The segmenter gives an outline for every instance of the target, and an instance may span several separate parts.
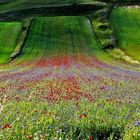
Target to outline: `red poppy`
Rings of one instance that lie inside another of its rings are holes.
[[[10,124],[4,124],[2,128],[3,129],[12,128]]]
[[[82,115],[81,113],[80,118],[87,118],[89,116],[85,113],[83,114]]]
[[[28,137],[29,140],[33,139],[33,137],[34,136],[30,135]]]
[[[92,135],[91,137],[90,135],[89,140],[93,140]]]

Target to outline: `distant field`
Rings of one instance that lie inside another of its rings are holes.
[[[134,8],[130,7],[132,8],[118,8],[114,9],[112,13],[111,12],[111,17],[110,17],[112,24],[113,25],[116,37],[118,39],[119,47],[130,56],[138,60],[140,60],[140,8]]]
[[[18,23],[14,22],[10,23],[2,22],[4,23],[0,23],[0,64],[2,63],[6,63],[8,60],[10,55],[15,47],[18,36],[18,34],[21,28],[21,23]]]
[[[33,22],[23,50],[23,54],[20,56],[22,60],[23,59],[33,60],[36,59],[44,59],[58,57],[62,57],[59,59],[61,59],[66,56],[72,56],[82,54],[90,56],[94,54],[98,49],[95,38],[94,37],[90,28],[90,25],[88,19],[84,17],[73,17],[69,16],[71,17],[44,17],[36,18]]]

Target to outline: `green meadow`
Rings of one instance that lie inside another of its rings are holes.
[[[125,8],[117,8],[113,10],[110,16],[110,19],[114,29],[115,35],[118,41],[119,48],[123,50],[126,54],[138,60],[140,60],[140,53],[139,55],[140,49],[140,33],[139,28],[140,30],[140,18],[139,14],[140,12],[140,8],[127,8],[123,7]]]
[[[15,22],[10,23],[2,22],[0,24],[0,63],[7,63],[9,61],[9,57],[12,52],[14,49],[15,48],[18,37],[18,35],[21,29],[21,24],[22,23],[18,22],[13,23]]]
[[[69,55],[81,53],[86,53],[92,54],[95,50],[95,53],[98,49],[95,38],[94,38],[92,33],[90,30],[90,25],[88,19],[85,17],[74,17],[70,16],[66,17],[64,16],[62,17],[41,17],[35,18],[33,22],[32,23],[30,31],[23,50],[23,57],[29,58],[32,57],[37,57],[40,55],[45,58],[48,57],[52,57],[58,55]],[[30,56],[29,57],[25,56],[25,54]]]
[[[72,36],[74,35],[74,34],[78,36],[80,33],[80,29],[77,28],[84,28],[85,31],[91,29],[86,29],[91,27],[81,27],[85,24],[86,26],[90,26],[87,19],[83,16],[84,17],[63,17],[59,18],[55,17],[49,18],[45,17],[39,18],[34,19],[33,24],[32,22],[31,28],[26,40],[25,47],[23,51],[26,50],[25,53],[29,54],[30,52],[30,57],[36,53],[39,54],[37,51],[41,50],[38,46],[42,47],[42,52],[43,50],[43,46],[46,51],[47,51],[47,40],[49,44],[50,40],[48,38],[48,37],[52,39],[54,34],[56,39],[58,37],[62,37],[56,41],[60,41],[64,39],[62,38],[65,37],[65,41],[69,42],[71,38],[76,38]],[[112,11],[112,12],[110,16],[110,20],[112,24],[115,35],[119,46],[118,47],[122,50],[129,56],[137,60],[140,60],[139,49],[140,51],[140,42],[139,44],[140,34],[139,29],[140,25],[139,8],[132,8],[128,9],[124,8],[117,8]],[[9,57],[14,49],[15,48],[18,37],[18,35],[21,29],[21,22],[14,23],[12,22],[1,22],[0,25],[0,40],[1,56],[0,63],[5,63],[9,61]],[[73,31],[71,31],[71,35],[67,36],[65,36],[65,29],[73,27]],[[93,42],[94,42],[92,46],[96,51],[98,47],[96,43],[95,44],[96,40],[93,36]],[[57,22],[63,22],[64,28],[64,32],[59,25],[56,26]],[[57,42],[58,43],[53,42],[53,47],[54,47],[59,44],[60,46],[59,48],[63,46],[61,43]],[[80,26],[78,27],[79,22],[81,22]],[[83,38],[84,38],[85,34],[82,34]],[[42,35],[46,36],[46,38],[42,37]],[[32,49],[33,45],[36,49]],[[52,28],[54,32],[51,32]],[[55,34],[55,31],[59,31],[57,32]],[[58,36],[57,37],[57,33],[59,33]],[[38,38],[42,38],[42,39],[36,39]],[[67,44],[65,43],[64,47]],[[39,44],[42,43],[41,45]],[[49,50],[48,51],[50,54]]]

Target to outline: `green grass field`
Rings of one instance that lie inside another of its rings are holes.
[[[111,22],[113,26],[117,40],[118,40],[119,45],[118,47],[124,51],[127,55],[131,56],[131,57],[140,61],[140,30],[140,17],[139,12],[140,14],[140,8],[117,8],[115,9],[114,9],[110,16]]]
[[[15,48],[18,37],[18,35],[20,31],[21,27],[21,23],[11,22],[13,23],[8,23],[2,22],[4,23],[0,23],[0,64],[5,63],[7,63],[8,59],[9,61],[9,56],[10,56],[14,48]]]
[[[91,29],[89,20],[85,17],[79,16],[72,17],[72,16],[67,17],[63,16],[65,17],[39,17],[34,19],[31,25],[31,27],[24,46],[23,45],[23,50],[21,56],[18,57],[17,61],[21,62],[27,59],[30,60],[38,59],[38,57],[43,57],[45,58],[50,56],[52,57],[58,55],[62,57],[64,57],[64,55],[77,54],[75,55],[82,53],[88,55],[92,55],[96,53],[100,52],[99,48],[97,47],[96,40],[93,34]],[[0,64],[1,63],[7,63],[9,59],[11,54],[14,50],[15,49],[18,38],[19,31],[21,30],[21,23],[6,22],[2,22],[4,23],[1,23],[1,27],[3,30],[3,35],[1,31],[1,58]],[[9,37],[9,41],[8,42],[6,36],[8,35]],[[11,32],[11,36],[10,37],[8,33],[6,32]],[[2,46],[3,45],[2,43],[5,43],[5,47]],[[67,47],[70,45],[72,47]],[[3,48],[8,48],[6,50]],[[81,40],[80,42],[78,41]]]
[[[97,46],[96,41],[90,29],[90,25],[88,19],[84,17],[75,17],[69,16],[71,17],[40,17],[35,19],[32,23],[31,28],[24,47],[22,55],[20,57],[21,60],[28,59],[32,60],[40,58],[44,59],[52,57],[52,58],[58,56],[62,58],[65,56],[77,55],[81,54],[90,55],[90,56],[96,53],[100,50]]]

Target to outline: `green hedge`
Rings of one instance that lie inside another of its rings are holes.
[[[108,2],[112,2],[115,3],[113,2],[118,3],[139,3],[140,1],[140,0],[99,0],[97,1]]]

